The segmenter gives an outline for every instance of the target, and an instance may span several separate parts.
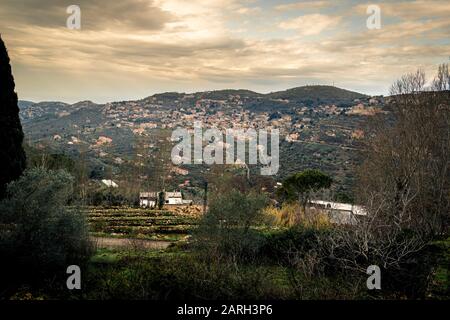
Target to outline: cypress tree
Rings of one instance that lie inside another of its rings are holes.
[[[23,138],[23,132],[19,116],[18,99],[15,89],[15,84],[11,69],[10,61],[6,47],[0,35],[0,199],[5,198],[6,185],[13,180],[17,179],[22,173],[25,168],[26,162],[25,153],[22,146]]]

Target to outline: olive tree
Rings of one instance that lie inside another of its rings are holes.
[[[35,168],[26,171],[20,179],[9,184],[7,191],[7,197],[0,204],[0,254],[2,258],[1,268],[5,271],[0,275],[7,277],[0,282],[4,283],[10,280],[24,280],[39,281],[45,278],[61,276],[65,275],[67,265],[83,265],[90,256],[92,247],[89,239],[87,225],[84,214],[75,209],[68,209],[66,205],[73,192],[73,177],[63,170],[51,171],[39,168]],[[11,274],[18,278],[11,277]]]

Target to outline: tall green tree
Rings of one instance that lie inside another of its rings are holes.
[[[21,123],[19,117],[18,98],[15,89],[15,85],[11,69],[10,61],[7,50],[3,41],[0,36],[0,199],[5,197],[6,189],[6,185],[20,176],[25,168],[26,162],[25,153],[22,146],[23,138],[23,133]]]
[[[163,191],[158,193],[158,197],[157,201],[158,209],[161,210],[163,209],[165,202],[165,192]]]
[[[283,187],[281,188],[279,193],[284,197],[288,199],[293,199],[297,198],[301,206],[305,209],[307,203],[309,202],[311,193],[322,189],[329,188],[332,183],[332,178],[318,170],[313,170],[310,169],[294,174],[286,179],[283,183]]]

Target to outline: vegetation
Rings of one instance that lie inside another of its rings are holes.
[[[63,156],[29,157],[33,168],[25,172],[21,178],[9,184],[7,196],[0,204],[1,298],[132,299],[401,299],[450,299],[448,291],[450,187],[449,183],[450,117],[448,90],[450,86],[448,68],[441,65],[432,92],[424,92],[425,77],[422,72],[405,76],[394,85],[389,105],[390,117],[382,116],[367,136],[365,159],[359,171],[355,201],[366,209],[367,214],[346,225],[331,223],[326,209],[314,209],[307,205],[314,193],[332,187],[332,177],[318,170],[295,171],[284,182],[279,195],[286,201],[270,203],[269,196],[273,191],[274,180],[250,177],[231,166],[213,167],[205,177],[209,187],[207,211],[201,218],[176,214],[167,210],[151,210],[111,205],[128,203],[135,192],[131,183],[125,187],[129,192],[86,186],[81,178],[76,183],[83,186],[77,194],[84,200],[93,194],[96,206],[79,209],[72,197],[74,178],[63,170],[48,171],[74,165]],[[131,239],[128,247],[115,250],[99,248],[93,256],[89,236],[123,237]],[[83,267],[83,289],[75,293],[65,287],[65,268],[72,263]],[[159,189],[164,189],[169,166],[155,155],[152,159],[141,159],[153,163]],[[372,264],[381,268],[382,290],[367,290],[367,268]],[[137,238],[149,241],[164,240],[173,242],[166,250],[154,251],[132,244]],[[131,169],[132,173],[138,176],[152,173]],[[158,204],[164,204],[164,193],[159,193]],[[85,217],[86,209],[89,213],[89,235]],[[178,95],[169,93],[165,98],[170,99]],[[105,177],[111,176],[111,172],[103,172]],[[162,144],[167,144],[163,138],[158,138]],[[282,99],[290,96],[273,96]]]
[[[162,210],[164,206],[165,202],[165,192],[159,192],[158,195],[157,203],[159,211],[160,210]]]
[[[0,82],[1,86],[0,95],[0,183],[0,199],[4,198],[6,191],[6,187],[8,183],[18,178],[25,168],[25,154],[22,147],[23,133],[19,117],[18,99],[15,91],[15,85],[11,69],[10,62],[7,50],[3,41],[0,36]]]
[[[214,196],[210,202],[208,211],[201,221],[195,235],[196,245],[206,258],[211,259],[220,260],[223,258],[236,261],[249,259],[255,255],[261,245],[262,237],[252,228],[262,223],[263,215],[262,210],[267,203],[267,199],[264,195],[252,193],[245,194],[237,190],[232,190],[224,194]]]
[[[351,103],[355,99],[362,99],[366,97],[365,95],[331,86],[324,86],[316,85],[314,86],[303,86],[269,94],[269,97],[273,99],[285,99],[292,102],[301,103],[311,106],[315,106],[319,104],[338,103]]]
[[[289,177],[283,182],[283,186],[279,190],[279,194],[283,198],[289,200],[298,199],[299,203],[302,207],[304,211],[308,202],[310,201],[311,193],[316,192],[322,189],[329,188],[332,182],[332,178],[318,170],[313,170],[309,169],[302,172],[297,173]]]
[[[392,231],[407,229],[419,233],[424,237],[442,234],[448,226],[450,207],[450,181],[449,177],[450,167],[449,161],[450,157],[450,96],[447,91],[438,91],[439,87],[434,91],[424,92],[425,74],[420,70],[415,73],[407,75],[395,83],[391,90],[392,95],[390,107],[394,122],[386,122],[381,119],[375,123],[372,133],[373,138],[368,142],[367,157],[359,172],[361,187],[358,194],[361,202],[365,204],[373,215],[377,215],[380,225],[389,222]],[[447,74],[439,76],[448,80],[448,68]],[[442,66],[441,71],[446,70]]]
[[[271,221],[274,226],[283,228],[288,227],[292,227],[300,224],[307,227],[317,227],[315,228],[327,227],[331,225],[330,219],[325,211],[319,210],[307,210],[303,208],[296,202],[284,202],[279,208],[271,206],[265,208],[264,211],[267,216],[268,220]]]
[[[134,238],[154,240],[165,240],[176,241],[186,239],[194,229],[198,223],[198,218],[190,215],[181,215],[167,210],[145,209],[125,207],[121,206],[117,207],[104,207],[95,206],[86,208],[86,215],[88,215],[88,220],[91,233],[96,236],[101,236],[127,238]]]
[[[0,254],[2,258],[1,271],[1,277],[2,290],[8,291],[23,283],[35,283],[40,284],[49,279],[62,279],[68,266],[73,264],[83,266],[88,260],[91,254],[92,248],[88,235],[88,231],[84,215],[77,210],[67,210],[66,206],[72,191],[73,178],[64,171],[48,171],[44,169],[30,169],[18,180],[8,185],[7,196],[0,204]]]

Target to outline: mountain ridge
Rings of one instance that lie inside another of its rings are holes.
[[[192,96],[196,98],[210,99],[214,98],[223,98],[223,95],[245,95],[250,98],[258,98],[281,99],[288,96],[293,97],[297,95],[297,99],[316,99],[318,94],[328,97],[332,96],[333,99],[342,99],[342,96],[351,97],[354,99],[371,97],[370,96],[362,93],[333,86],[325,85],[305,85],[272,92],[266,93],[261,93],[246,89],[224,89],[201,91],[191,93],[168,91],[169,92],[156,93],[141,99],[127,100],[113,101],[105,103],[98,103],[88,100],[84,100],[73,103],[68,103],[60,101],[43,101],[35,102],[23,100],[19,100],[19,108],[23,109],[30,105],[54,103],[69,105],[77,105],[83,103],[90,103],[94,105],[104,105],[109,103],[122,102],[144,101],[154,98],[165,98],[178,99],[184,96]]]

